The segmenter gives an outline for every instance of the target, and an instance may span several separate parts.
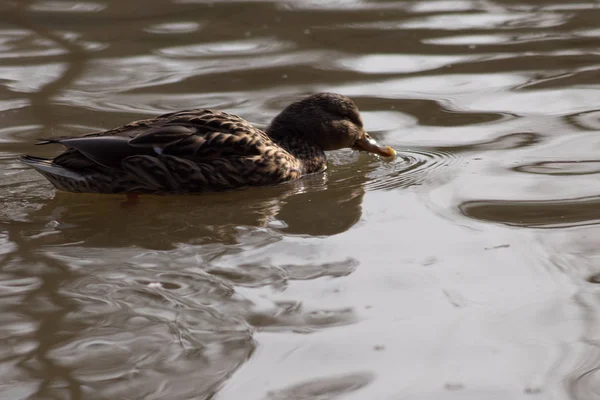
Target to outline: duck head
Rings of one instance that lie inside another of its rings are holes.
[[[384,146],[378,143],[368,135],[363,126],[361,115],[355,103],[347,97],[339,94],[329,93],[319,93],[305,98],[289,105],[275,118],[267,129],[267,133],[276,140],[285,142],[293,137],[298,140],[302,140],[325,151],[347,148],[373,153],[385,157],[394,157],[395,151],[389,146]]]

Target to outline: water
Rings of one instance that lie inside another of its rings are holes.
[[[599,3],[590,1],[543,0],[399,1],[272,1],[133,0],[57,1],[21,0],[0,3],[0,338],[0,399],[330,399],[600,399],[599,310],[600,171]],[[184,197],[145,196],[135,207],[123,207],[123,197],[58,193],[38,174],[17,162],[20,153],[51,157],[59,148],[33,146],[36,137],[97,131],[182,108],[199,107],[224,109],[263,126],[295,97],[327,90],[351,96],[361,108],[367,129],[380,141],[397,149],[401,157],[392,164],[346,150],[330,153],[328,173],[279,186],[231,193]]]

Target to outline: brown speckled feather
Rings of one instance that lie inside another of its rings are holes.
[[[283,182],[296,179],[307,172],[301,162],[269,138],[266,133],[237,116],[213,110],[198,109],[166,114],[153,119],[142,120],[111,130],[73,138],[69,137],[46,139],[43,143],[61,143],[69,148],[52,161],[43,160],[46,168],[40,170],[58,189],[73,192],[125,193],[129,192],[150,193],[184,193],[218,191]],[[40,159],[27,156],[22,160],[35,165]],[[101,146],[104,142],[113,151],[107,151]],[[115,147],[123,145],[123,151],[115,151]]]

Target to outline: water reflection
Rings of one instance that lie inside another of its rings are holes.
[[[98,266],[93,268],[93,273],[73,279],[61,286],[60,294],[73,300],[77,306],[61,320],[61,334],[66,340],[53,346],[48,356],[70,371],[91,398],[137,398],[157,395],[172,398],[191,398],[202,392],[202,398],[210,398],[222,382],[250,356],[254,347],[251,329],[242,319],[226,315],[221,310],[230,300],[233,290],[215,279],[205,278],[198,274],[183,273],[166,268],[126,269],[115,271]],[[73,337],[65,338],[66,332],[72,332]]]
[[[382,1],[297,1],[113,0],[69,1],[25,0],[0,3],[0,201],[0,278],[1,396],[9,398],[254,398],[258,399],[325,398],[522,398],[534,396],[588,400],[598,397],[598,220],[598,133],[597,49],[599,8],[594,2],[478,0]],[[357,100],[368,129],[401,152],[398,161],[388,164],[344,151],[331,154],[328,172],[289,185],[194,197],[143,197],[138,205],[124,205],[122,197],[58,194],[49,185],[14,161],[39,136],[74,134],[106,129],[129,121],[189,107],[219,107],[263,126],[295,96],[325,90],[341,92]]]
[[[220,243],[227,244],[239,243],[240,231],[247,229],[254,230],[262,228],[269,230],[275,241],[280,237],[279,231],[288,234],[318,236],[328,236],[342,233],[359,221],[361,214],[361,204],[364,193],[361,182],[366,180],[365,175],[356,175],[352,185],[335,184],[333,188],[328,188],[325,175],[317,175],[295,182],[278,186],[225,193],[215,193],[199,196],[143,196],[134,204],[128,204],[123,196],[89,195],[81,196],[59,192],[28,217],[33,221],[46,221],[43,231],[28,233],[32,238],[41,235],[34,246],[63,245],[70,244],[100,247],[136,247],[150,249],[173,249],[180,245]]]

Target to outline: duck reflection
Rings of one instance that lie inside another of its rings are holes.
[[[40,208],[31,214],[30,218],[46,220],[45,234],[36,237],[47,245],[67,245],[73,243],[96,247],[136,247],[161,250],[173,249],[181,244],[239,243],[243,234],[250,230],[268,230],[274,237],[282,234],[320,236],[328,236],[342,233],[354,225],[361,218],[361,205],[364,192],[363,186],[369,171],[375,166],[364,165],[361,173],[357,174],[354,165],[325,174],[315,175],[289,184],[230,192],[187,196],[142,196],[134,203],[125,202],[125,196],[74,194],[58,192]]]

